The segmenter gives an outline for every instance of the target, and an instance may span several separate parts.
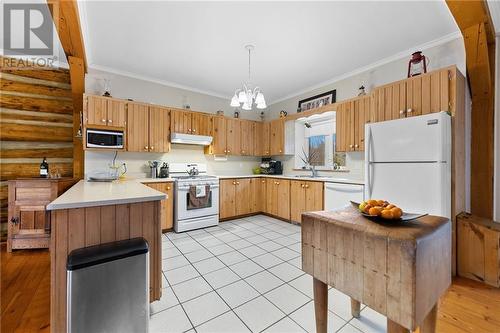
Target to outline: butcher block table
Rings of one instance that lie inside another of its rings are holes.
[[[353,316],[358,317],[361,302],[387,317],[388,332],[409,332],[419,327],[422,333],[435,332],[438,299],[451,284],[451,222],[446,217],[428,216],[410,222],[400,223],[376,223],[364,217],[353,207],[335,211],[308,212],[302,215],[302,269],[313,277],[317,333],[327,333],[328,285],[350,296]]]

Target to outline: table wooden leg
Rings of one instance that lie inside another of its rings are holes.
[[[315,305],[316,333],[327,333],[328,303],[328,285],[319,280],[313,278],[314,301]]]
[[[352,298],[351,299],[351,313],[354,318],[359,318],[360,316],[360,302]]]
[[[410,333],[410,330],[409,330],[395,322],[389,319],[387,319],[387,333]]]
[[[434,306],[429,312],[424,319],[424,320],[420,326],[420,333],[434,333],[437,331],[436,330],[437,311],[438,307],[436,303]]]

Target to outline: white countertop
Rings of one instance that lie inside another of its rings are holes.
[[[121,204],[161,200],[166,198],[165,194],[142,184],[143,180],[135,179],[133,180],[120,180],[112,182],[90,182],[83,180],[80,181],[56,199],[47,205],[46,209],[51,210],[77,208]]]
[[[364,185],[364,181],[360,180],[337,177],[324,176],[312,177],[302,176],[298,177],[295,175],[277,175],[255,174],[251,174],[249,175],[221,175],[217,177],[220,179],[230,179],[253,178],[260,178],[258,177],[267,178],[276,178],[294,180],[314,181],[327,182],[339,183]]]

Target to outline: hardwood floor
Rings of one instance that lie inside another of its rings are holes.
[[[48,250],[16,251],[12,253],[7,253],[5,245],[2,245],[1,252],[1,332],[50,332],[50,258]]]
[[[10,254],[5,251],[6,246],[2,245],[1,258],[1,332],[49,332],[50,310],[50,259],[48,250],[26,251],[16,251]],[[461,333],[500,332],[500,289],[491,287],[463,278],[456,278],[441,303],[438,316],[437,333]]]

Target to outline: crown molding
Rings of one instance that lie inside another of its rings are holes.
[[[121,70],[110,67],[97,65],[93,64],[89,64],[88,67],[94,70],[105,72],[128,77],[149,82],[159,84],[161,85],[185,90],[202,94],[229,100],[232,98],[212,91],[198,89],[193,87],[187,86],[164,80],[159,79],[152,77]]]
[[[312,91],[332,84],[347,78],[370,70],[381,66],[391,62],[405,58],[416,50],[424,50],[441,45],[462,37],[461,31],[457,31],[426,43],[418,45],[385,58],[362,67],[360,67],[351,71],[314,85],[300,90],[281,98],[275,100],[269,103],[268,106],[302,95]]]

